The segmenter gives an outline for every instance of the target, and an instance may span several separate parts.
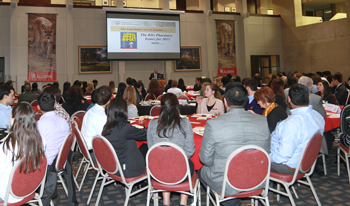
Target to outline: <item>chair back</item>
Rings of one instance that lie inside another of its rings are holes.
[[[100,135],[95,135],[97,136],[94,136],[92,141],[92,145],[97,161],[102,168],[107,172],[111,174],[113,174],[117,173],[117,172],[120,167],[120,165],[119,160],[115,151],[113,147],[109,141],[104,137]],[[120,170],[120,174],[124,182],[124,176],[122,170]]]
[[[71,116],[71,121],[76,121],[78,125],[78,129],[81,130],[83,119],[86,112],[84,110],[80,110],[76,112]],[[77,120],[78,119],[80,120]]]
[[[159,116],[160,114],[161,107],[158,105],[153,106],[150,110],[150,116]]]
[[[185,95],[181,95],[183,96],[179,96],[178,99],[181,100],[187,100],[188,102],[189,98]]]
[[[15,164],[12,170],[9,178],[9,182],[7,188],[8,188],[5,197],[5,202],[7,202],[8,195],[9,193],[14,196],[18,198],[23,198],[27,197],[37,190],[37,189],[42,183],[45,179],[47,168],[47,161],[46,157],[42,154],[42,160],[40,164],[39,163],[40,169],[35,170],[34,172],[28,173],[20,172],[20,162],[25,160],[17,161]],[[25,168],[25,163],[24,166]]]
[[[145,98],[145,101],[151,100],[155,100],[156,98],[157,97],[153,94],[148,93]]]
[[[340,117],[341,119],[340,118],[341,124],[341,131],[343,134],[350,135],[350,105],[345,106],[343,109],[342,109]]]
[[[92,92],[88,91],[87,92],[86,90],[85,95],[92,95]]]
[[[258,146],[252,145],[246,145],[235,150],[228,158],[226,162],[224,177],[224,181],[222,187],[222,196],[226,195],[225,194],[226,185],[228,185],[236,190],[243,191],[250,191],[256,189],[260,186],[265,183],[265,187],[267,190],[269,181],[270,171],[270,166],[271,162],[268,153],[264,149]]]
[[[346,105],[348,105],[350,96],[350,90],[348,88],[347,91],[348,93],[347,98],[345,104]]]
[[[72,145],[74,140],[74,134],[71,132],[69,132],[66,136],[66,137],[62,143],[62,144],[57,157],[56,166],[55,164],[56,171],[60,171],[64,167],[70,151]]]
[[[36,100],[34,100],[30,103],[33,108],[36,107],[37,107],[38,103],[38,101]]]
[[[168,142],[161,142],[152,146],[148,151],[146,157],[146,161],[147,173],[150,177],[159,182],[163,184],[170,185],[174,185],[178,184],[182,182],[187,178],[191,180],[190,169],[189,170],[188,160],[186,155],[184,151],[178,145]],[[192,182],[193,181],[189,181],[190,188],[192,193]],[[150,178],[149,181],[150,184]]]
[[[77,141],[81,152],[86,159],[89,160],[91,159],[90,156],[88,149],[88,148],[85,141],[82,137],[82,135],[81,134],[79,129],[78,131],[77,125],[73,124],[72,126],[72,130],[75,137]]]
[[[160,95],[157,97],[157,101],[158,99],[160,101],[163,95],[164,94]]]
[[[300,160],[298,165],[300,172],[305,173],[309,171],[313,166],[316,161],[317,158],[320,151],[321,146],[322,142],[322,136],[318,131],[310,140],[306,145],[303,150],[301,155]]]

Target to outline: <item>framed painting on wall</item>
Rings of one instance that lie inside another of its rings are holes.
[[[91,74],[108,73],[112,73],[112,66],[111,61],[107,61],[107,50],[106,46],[80,46],[78,47],[79,53],[79,74]]]
[[[201,65],[201,47],[199,46],[181,46],[180,51],[180,59],[175,61],[175,67],[174,65],[175,71],[176,72],[181,72],[196,71],[200,71],[202,70]]]

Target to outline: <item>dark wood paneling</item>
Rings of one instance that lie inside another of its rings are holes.
[[[176,10],[186,10],[186,0],[176,0]]]

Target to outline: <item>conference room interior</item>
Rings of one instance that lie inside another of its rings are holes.
[[[147,86],[149,82],[149,75],[156,67],[160,73],[164,74],[165,80],[183,78],[186,85],[193,85],[196,77],[206,76],[212,79],[218,75],[218,51],[216,21],[221,20],[230,20],[234,21],[236,72],[241,78],[251,77],[258,72],[266,84],[269,80],[268,75],[283,72],[289,74],[297,71],[301,73],[312,73],[329,70],[333,73],[338,72],[342,73],[344,82],[350,77],[350,53],[349,49],[350,39],[350,22],[347,18],[350,8],[350,2],[343,0],[299,0],[295,1],[265,0],[151,0],[83,0],[1,0],[0,6],[0,82],[5,82],[10,79],[14,81],[14,87],[16,91],[20,91],[24,81],[28,78],[28,13],[42,13],[57,14],[56,45],[56,65],[57,81],[62,85],[67,81],[72,83],[77,80],[90,82],[94,79],[98,79],[99,85],[106,85],[112,80],[117,84],[125,81],[127,77],[142,80]],[[111,73],[99,74],[86,74],[79,72],[79,47],[88,46],[106,46],[107,42],[106,25],[106,8],[184,11],[180,16],[180,32],[181,46],[200,47],[201,53],[201,66],[200,71],[176,71],[174,60],[111,60]],[[316,175],[311,178],[323,205],[344,205],[350,195],[349,191],[345,167],[341,164],[341,175],[337,177],[336,164],[336,151],[338,144],[336,140],[327,159],[327,175],[322,176]],[[106,187],[99,205],[123,205],[125,196],[123,186],[118,185]],[[81,191],[77,193],[77,198],[81,206],[85,204],[95,177],[93,173],[89,173]],[[301,186],[296,187],[300,199],[295,199],[297,205],[316,204],[309,188]],[[67,197],[61,185],[58,185],[58,196],[54,201],[55,205],[65,205]],[[130,199],[129,205],[146,205],[146,192]],[[270,205],[290,205],[288,198],[282,197],[281,202],[273,201]],[[77,159],[72,163],[75,170],[79,165],[81,154],[76,152]],[[173,195],[172,200],[174,204],[179,204],[179,195]],[[205,191],[202,187],[202,205],[205,205]],[[95,202],[98,191],[96,188],[91,204]],[[49,82],[38,82],[38,87],[41,88]]]

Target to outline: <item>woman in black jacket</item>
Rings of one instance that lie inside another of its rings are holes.
[[[118,156],[120,164],[124,174],[125,178],[136,177],[145,174],[145,161],[144,157],[140,151],[137,146],[136,141],[147,141],[147,133],[144,129],[139,129],[131,125],[127,120],[128,115],[127,106],[127,102],[123,99],[119,97],[115,97],[110,103],[108,109],[107,121],[103,129],[102,134],[104,136],[108,139],[114,148]],[[119,171],[117,174],[119,175]]]

